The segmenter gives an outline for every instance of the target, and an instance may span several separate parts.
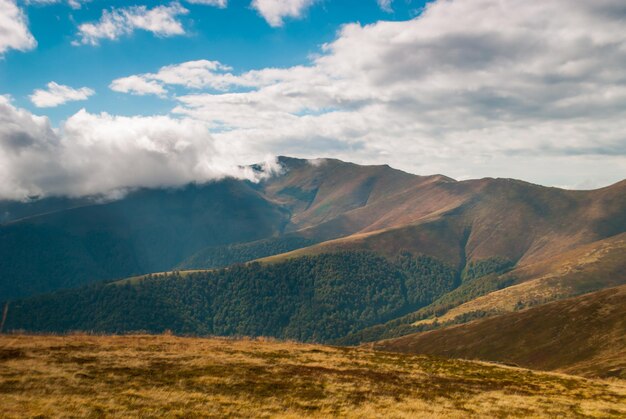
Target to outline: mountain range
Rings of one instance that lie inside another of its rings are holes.
[[[437,334],[465,327],[505,328],[516,320],[521,313],[539,313],[556,302],[626,284],[626,180],[598,190],[577,191],[541,186],[513,179],[485,179],[458,181],[442,175],[418,176],[383,166],[363,166],[332,159],[304,160],[280,156],[281,172],[256,183],[231,178],[173,189],[142,189],[129,191],[121,198],[34,198],[27,203],[0,202],[0,301],[9,301],[5,330],[55,331],[82,330],[114,332],[171,330],[178,333],[199,334],[268,336],[350,345],[412,335],[410,344],[383,343],[385,348],[449,354],[443,349],[421,344],[427,336],[444,336],[437,341],[448,342],[453,338]],[[484,355],[482,351],[469,349],[454,356]],[[616,330],[625,332],[623,323],[616,322]],[[453,340],[461,347],[459,331]],[[470,328],[461,336],[473,336]]]

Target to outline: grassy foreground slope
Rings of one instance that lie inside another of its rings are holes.
[[[73,416],[160,417],[299,417],[308,416],[391,417],[623,417],[626,413],[626,388],[621,381],[605,382],[468,361],[450,360],[434,357],[378,352],[360,348],[343,348],[269,341],[181,338],[170,336],[34,336],[0,335],[0,417],[46,416],[59,417]]]
[[[423,353],[457,358],[478,359],[511,363],[535,369],[554,370],[591,376],[626,378],[626,285],[600,291],[569,299],[550,303],[518,312],[476,321],[461,325],[410,335],[395,339],[378,342],[373,345],[377,349],[410,353]]]

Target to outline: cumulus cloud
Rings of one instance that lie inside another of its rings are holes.
[[[175,119],[167,116],[133,117],[114,116],[106,113],[94,114],[82,110],[71,117],[57,130],[52,128],[48,119],[13,106],[7,97],[0,96],[0,198],[20,200],[32,196],[66,195],[73,196],[98,195],[111,195],[130,188],[177,186],[192,182],[201,182],[230,176],[257,181],[277,171],[278,167],[274,160],[268,158],[260,172],[238,165],[236,157],[210,135],[204,123],[188,119]]]
[[[13,49],[23,51],[27,51],[36,47],[37,43],[35,39],[29,30],[26,17],[23,12],[16,4],[15,0],[0,0],[0,58],[8,50]]]
[[[148,73],[115,79],[109,87],[116,91],[141,95],[150,94],[163,95],[166,91],[164,85],[182,86],[195,89],[208,88],[223,90],[234,85],[240,85],[244,82],[238,77],[228,72],[231,68],[217,61],[197,60],[161,67],[157,73]]]
[[[282,26],[286,17],[293,18],[300,18],[306,10],[314,4],[317,0],[253,0],[251,4],[252,8],[256,9],[261,16],[273,27],[278,27]]]
[[[122,93],[128,93],[141,96],[149,94],[153,94],[159,96],[164,96],[166,92],[162,85],[155,81],[142,76],[134,75],[128,77],[120,78],[113,81],[109,86],[110,89]]]
[[[161,37],[167,37],[186,34],[182,22],[177,18],[190,12],[176,1],[167,5],[157,6],[150,9],[145,6],[133,6],[125,8],[113,8],[109,10],[103,10],[100,20],[94,23],[85,23],[78,26],[78,40],[72,42],[76,45],[85,44],[98,45],[101,39],[116,40],[123,36],[132,34],[136,30],[144,30]]]
[[[172,116],[130,118],[80,111],[55,131],[47,120],[11,106],[6,100],[0,110],[0,195],[21,197],[30,194],[91,194],[125,187],[169,185],[195,180],[200,181],[230,173],[245,177],[237,165],[280,154],[311,158],[329,156],[362,163],[384,163],[419,174],[443,173],[460,179],[488,176],[514,177],[550,185],[573,187],[601,186],[624,178],[626,164],[626,33],[623,29],[626,5],[622,0],[517,2],[513,0],[440,0],[429,4],[418,18],[403,22],[380,22],[369,25],[350,24],[343,27],[334,41],[324,46],[319,56],[306,65],[284,68],[265,68],[241,73],[217,61],[202,60],[168,66],[130,80],[112,82],[119,90],[139,94],[142,90],[140,82],[154,83],[142,89],[158,95],[172,86],[189,90],[172,98],[177,101]]]
[[[220,82],[233,88],[223,93],[192,93],[178,97],[176,113],[211,123],[216,137],[232,144],[247,144],[248,148],[311,157],[328,154],[362,162],[389,162],[407,170],[424,173],[441,172],[459,177],[495,175],[517,177],[553,184],[573,184],[583,169],[596,171],[592,178],[618,180],[626,167],[626,80],[622,69],[626,67],[626,33],[623,29],[626,7],[622,1],[572,2],[565,0],[520,3],[512,0],[439,1],[430,3],[419,17],[406,22],[380,22],[365,26],[354,24],[344,26],[335,41],[324,46],[322,54],[309,65],[282,69],[262,69],[241,74],[225,73]]]
[[[65,85],[60,85],[54,82],[49,82],[47,85],[47,90],[39,89],[34,90],[32,95],[29,96],[32,103],[39,108],[46,107],[55,107],[70,101],[79,101],[87,99],[95,93],[95,91],[86,87],[75,89]]]

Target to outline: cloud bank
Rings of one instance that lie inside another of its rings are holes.
[[[512,0],[441,0],[429,4],[419,17],[406,22],[379,22],[371,25],[349,24],[308,65],[238,72],[221,62],[201,60],[171,65],[113,81],[110,88],[123,93],[160,95],[175,101],[171,115],[147,117],[124,117],[80,111],[55,130],[46,119],[13,106],[5,97],[0,104],[0,196],[18,198],[39,194],[96,194],[127,187],[174,185],[228,175],[245,176],[236,165],[262,160],[265,156],[282,154],[308,158],[329,156],[362,163],[385,163],[418,174],[442,173],[459,179],[488,176],[516,177],[544,184],[571,187],[596,187],[622,179],[626,170],[626,64],[626,3],[620,0],[519,2]]]
[[[37,43],[30,31],[28,27],[27,20],[22,10],[18,8],[15,1],[11,0],[0,0],[0,59],[6,51],[12,49],[22,51],[27,51],[36,47]]]
[[[236,75],[226,72],[212,72],[210,85],[229,88],[225,93],[193,92],[179,97],[175,113],[210,123],[218,140],[266,151],[310,157],[330,155],[362,162],[385,162],[416,173],[443,172],[459,178],[492,175],[516,177],[565,186],[578,186],[578,179],[607,183],[625,176],[626,163],[626,32],[622,29],[626,14],[626,4],[621,0],[520,2],[509,0],[442,0],[430,3],[419,17],[406,22],[382,22],[365,26],[354,24],[344,26],[335,41],[324,46],[322,54],[309,65],[282,69],[268,68]]]
[[[59,130],[53,129],[46,117],[36,116],[12,105],[8,98],[0,96],[0,198],[19,200],[32,196],[66,195],[70,196],[103,195],[114,195],[129,188],[177,186],[192,182],[202,182],[229,176],[256,181],[275,172],[278,168],[271,158],[266,160],[264,172],[255,172],[248,168],[238,166],[235,157],[224,147],[216,143],[202,122],[185,119],[175,119],[167,116],[135,117],[112,116],[106,113],[92,114],[82,110],[70,117]]]

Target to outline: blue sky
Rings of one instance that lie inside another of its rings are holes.
[[[443,174],[460,180],[485,177],[517,178],[544,185],[576,189],[599,188],[626,178],[626,3],[622,0],[555,0],[535,2],[512,0],[277,0],[181,0],[177,2],[82,0],[0,0],[0,149],[0,198],[19,199],[29,196],[118,194],[127,188],[173,186],[231,176],[256,180],[244,165],[263,161],[271,174],[275,169],[275,155],[309,158],[331,157],[363,164],[386,164],[415,174]]]
[[[171,3],[151,1],[120,1],[94,0],[75,10],[66,3],[48,4],[26,4],[25,11],[28,17],[31,31],[38,43],[37,47],[28,53],[9,51],[0,63],[0,84],[3,93],[11,93],[17,105],[33,111],[38,109],[27,99],[34,89],[43,87],[51,81],[70,86],[89,86],[97,92],[86,101],[70,102],[58,107],[47,109],[46,113],[56,124],[84,107],[93,112],[107,111],[127,115],[161,113],[170,111],[171,104],[152,98],[129,96],[110,91],[108,87],[111,80],[132,74],[149,72],[169,64],[202,59],[216,60],[232,66],[237,72],[267,67],[285,67],[308,63],[310,55],[318,53],[321,45],[334,39],[341,25],[354,22],[367,24],[382,20],[407,20],[419,13],[425,2],[420,0],[408,0],[396,1],[391,12],[382,10],[375,0],[319,1],[304,12],[300,18],[287,18],[282,27],[271,27],[251,5],[249,0],[230,0],[226,8],[197,4],[181,3],[191,12],[181,18],[188,33],[180,36],[161,37],[145,31],[136,31],[133,35],[114,41],[104,40],[97,46],[86,45],[74,46],[71,42],[77,39],[77,24],[99,20],[102,10],[137,5],[156,6]]]

